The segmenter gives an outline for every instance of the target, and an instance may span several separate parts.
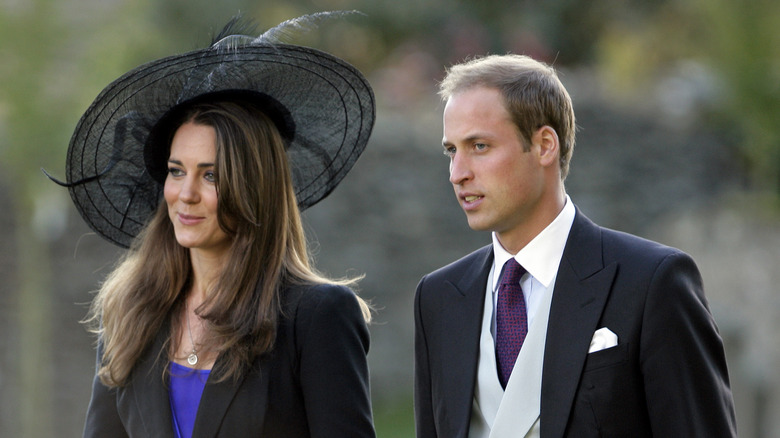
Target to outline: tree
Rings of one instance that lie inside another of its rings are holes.
[[[2,46],[0,68],[0,163],[10,191],[11,207],[15,217],[15,243],[9,258],[15,261],[16,279],[3,279],[14,285],[15,319],[3,322],[15,337],[15,362],[10,369],[18,394],[3,394],[11,400],[2,418],[4,433],[14,436],[41,437],[58,435],[53,419],[54,406],[50,396],[57,364],[52,363],[52,296],[55,292],[50,273],[49,242],[57,230],[56,221],[67,217],[67,192],[46,179],[39,169],[43,166],[56,175],[62,175],[65,151],[76,120],[99,90],[99,84],[105,84],[127,68],[128,60],[139,52],[123,47],[117,51],[117,40],[136,37],[136,41],[151,41],[152,35],[141,25],[144,11],[129,4],[47,0],[30,0],[23,2],[12,2],[0,8],[0,41],[11,42]],[[80,14],[82,7],[89,7],[90,14]]]

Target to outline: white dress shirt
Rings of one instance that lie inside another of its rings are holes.
[[[495,307],[501,270],[504,264],[510,257],[514,257],[527,271],[520,281],[526,303],[528,327],[531,328],[540,308],[548,312],[553,290],[554,283],[566,243],[575,215],[575,208],[567,195],[564,207],[557,217],[529,243],[515,255],[510,254],[501,245],[494,232],[493,239],[494,262],[486,285],[485,306],[483,320],[483,331],[490,327],[490,335],[486,340],[484,331],[481,337],[481,355],[491,355],[491,357],[482,357],[479,361],[478,378],[476,384],[469,437],[474,438],[489,437],[502,397],[498,393],[497,397],[486,395],[498,391],[503,394],[500,385],[496,386],[498,380],[494,357],[495,321]],[[546,333],[547,315],[543,315],[544,327],[538,327]],[[538,433],[538,420],[533,429],[528,436]]]
[[[552,289],[566,242],[575,216],[575,209],[567,194],[564,207],[557,217],[541,232],[513,257],[527,272],[521,279],[521,285],[526,303],[528,326],[532,325],[540,301],[545,292]],[[506,251],[493,232],[492,236],[494,256],[494,261],[488,281],[489,290],[492,291],[493,313],[492,332],[495,338],[495,305],[497,299],[501,270],[505,262],[513,255]]]

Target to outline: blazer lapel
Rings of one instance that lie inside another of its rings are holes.
[[[134,430],[141,428],[146,436],[165,438],[174,438],[173,426],[168,387],[168,377],[165,373],[166,359],[157,357],[164,347],[167,331],[163,330],[156,339],[152,347],[146,352],[134,371],[132,382],[119,390],[119,404],[124,405],[128,415],[128,422]],[[250,400],[242,400],[241,408],[247,411],[240,423],[226,425],[228,429],[236,427],[241,428],[249,427],[253,430],[261,431],[267,404],[267,397],[257,397],[258,394],[267,394],[268,388],[270,362],[263,357],[257,359],[252,369],[239,382],[230,379],[220,382],[213,382],[211,374],[204,389],[193,429],[193,438],[214,438],[220,431],[225,432],[223,421],[240,388],[251,395]],[[222,357],[215,364],[215,368],[219,367]],[[234,436],[229,429],[227,436]],[[160,383],[163,378],[165,383]]]
[[[146,435],[164,438],[173,438],[173,426],[167,384],[163,384],[163,378],[167,383],[167,378],[165,373],[166,359],[159,357],[164,345],[167,334],[167,330],[162,330],[151,347],[145,353],[133,372],[132,381],[125,387],[120,389],[118,403],[127,409],[128,424],[131,429],[142,428]]]
[[[617,270],[615,263],[605,267],[603,263],[600,228],[583,215],[578,210],[563,255],[557,276],[552,299],[545,348],[542,379],[541,422],[542,437],[549,438],[563,436],[592,336],[597,327]]]
[[[448,335],[443,337],[446,341],[441,350],[441,363],[446,365],[442,369],[442,382],[447,382],[442,399],[448,402],[448,411],[451,415],[446,421],[452,426],[453,436],[466,436],[471,411],[479,352],[479,343],[487,279],[492,263],[493,255],[491,247],[487,246],[477,253],[475,261],[468,264],[462,277],[458,280],[445,282],[444,295],[444,303],[441,316],[441,332]]]
[[[222,432],[226,436],[234,436],[240,432],[232,428],[247,429],[260,432],[263,428],[263,422],[267,405],[267,397],[259,394],[267,395],[268,389],[270,361],[264,360],[264,356],[255,360],[252,370],[247,373],[238,381],[231,379],[218,382],[211,381],[214,375],[210,375],[203,393],[195,421],[192,438],[212,438],[217,436],[218,432]],[[239,388],[243,393],[251,395],[249,399],[241,399],[236,407],[240,410],[241,421],[223,425],[226,416],[231,405],[238,396]],[[217,369],[221,362],[219,358],[214,368]]]

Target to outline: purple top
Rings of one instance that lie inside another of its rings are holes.
[[[171,361],[170,366],[170,385],[169,394],[172,414],[174,434],[178,438],[191,438],[197,412],[200,401],[205,385],[211,370],[200,370],[192,369]]]

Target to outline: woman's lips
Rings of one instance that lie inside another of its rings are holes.
[[[190,215],[179,213],[178,216],[180,222],[184,225],[194,225],[199,223],[204,219],[203,217]]]

